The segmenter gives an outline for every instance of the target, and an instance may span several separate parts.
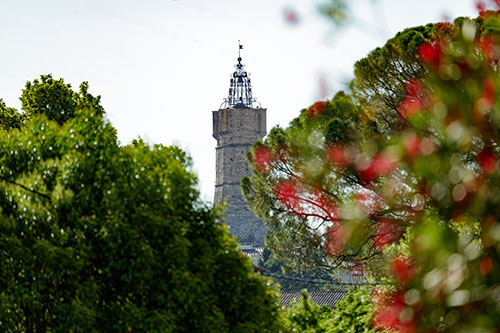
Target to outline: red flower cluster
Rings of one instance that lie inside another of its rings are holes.
[[[405,84],[406,92],[406,96],[398,107],[397,112],[400,117],[406,120],[414,114],[418,112],[422,108],[423,104],[421,100],[422,94],[422,86],[421,82],[415,79],[411,79]]]
[[[315,197],[315,202],[319,209],[324,213],[326,213],[327,217],[328,220],[333,221],[338,220],[340,215],[338,207],[322,193],[318,193]]]
[[[389,296],[383,293],[376,295],[374,300],[376,311],[375,309],[373,326],[380,331],[385,331],[389,330],[404,333],[411,333],[416,332],[415,325],[415,321],[413,317],[405,318],[404,313],[406,306],[403,293],[401,291],[395,292]]]
[[[290,209],[295,211],[296,213],[299,208],[299,198],[297,194],[297,189],[296,185],[289,181],[280,181],[275,187],[275,194],[278,199],[286,206]]]
[[[479,266],[481,274],[486,275],[487,275],[492,271],[493,267],[493,262],[491,258],[489,257],[485,257],[487,258],[482,259]]]
[[[271,153],[267,147],[263,146],[258,146],[254,151],[254,155],[253,157],[255,166],[259,172],[268,172],[271,166]]]
[[[395,168],[394,162],[390,161],[389,158],[382,153],[375,156],[367,166],[363,168],[358,170],[361,180],[367,183],[372,181],[376,179],[380,176],[389,174],[393,172]]]
[[[418,55],[423,62],[430,66],[435,68],[439,67],[443,55],[441,47],[439,41],[432,41],[428,43],[423,43],[418,47],[417,52]]]
[[[334,144],[336,143],[329,145],[326,152],[327,156],[331,162],[334,166],[344,167],[348,167],[349,162],[347,158],[348,157],[346,151],[340,144]]]
[[[477,161],[479,165],[483,170],[486,174],[490,175],[494,173],[496,171],[497,167],[497,162],[498,162],[492,151],[489,147],[486,147],[479,153],[477,157]]]
[[[485,11],[485,6],[484,2],[480,1],[476,1],[475,4],[475,6],[479,13],[481,13]]]
[[[495,101],[495,83],[492,78],[488,77],[484,79],[483,84],[483,92],[481,96],[481,99],[485,101],[488,104],[487,107],[490,108],[492,107]]]
[[[476,0],[475,2],[475,6],[481,16],[482,15],[486,12],[486,5],[484,1]],[[494,6],[498,8],[496,9],[500,9],[500,0],[489,0],[489,3]]]
[[[405,135],[403,139],[403,146],[405,150],[406,155],[410,157],[413,157],[417,155],[420,151],[420,140],[415,133],[412,133]]]
[[[394,277],[395,277],[399,284],[404,286],[410,283],[413,278],[414,274],[414,269],[412,265],[408,259],[399,256],[394,258],[391,264],[391,269],[393,273]]]
[[[308,116],[312,118],[320,116],[324,111],[328,105],[329,103],[326,101],[319,101],[317,102],[316,102],[308,108],[307,112]]]
[[[491,35],[486,35],[488,36],[483,36],[478,39],[477,38],[476,44],[477,48],[486,56],[486,59],[489,64],[491,64],[499,60],[500,56],[500,51],[499,51],[497,38]]]
[[[396,241],[400,238],[402,234],[402,230],[396,223],[396,221],[385,218],[381,218],[377,223],[377,234],[374,240],[374,245],[378,250],[382,250],[386,246]]]
[[[283,11],[285,22],[286,22],[292,25],[295,25],[299,23],[298,15],[296,11],[294,9],[290,8],[285,8]]]

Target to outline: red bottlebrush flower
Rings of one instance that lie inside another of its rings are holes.
[[[477,157],[477,161],[479,165],[483,170],[486,174],[490,175],[494,173],[496,171],[497,167],[497,160],[492,151],[489,147],[487,147],[481,151],[478,155]]]
[[[414,97],[408,96],[406,96],[398,107],[397,110],[398,115],[404,120],[406,120],[414,114],[418,112],[422,108],[422,104],[419,99]]]
[[[385,218],[381,218],[377,223],[377,234],[374,240],[374,245],[376,249],[381,250],[386,246],[396,241],[400,238],[402,233],[400,227],[394,223],[395,221]]]
[[[417,52],[418,56],[427,64],[433,67],[439,67],[441,61],[442,55],[442,51],[438,41],[434,41],[429,43],[423,43],[418,47]]]
[[[493,61],[498,60],[499,54],[498,56],[497,45],[496,40],[491,36],[483,36],[478,39],[476,43],[478,48],[486,55],[487,59],[489,62]]]
[[[254,163],[256,167],[259,172],[268,172],[271,166],[271,153],[268,148],[263,146],[258,146],[254,151]]]
[[[339,224],[335,224],[328,227],[327,232],[326,250],[326,254],[330,256],[338,256],[344,248],[346,241],[346,234],[345,230],[343,226]]]
[[[324,101],[319,101],[317,102],[316,102],[308,108],[307,112],[308,116],[312,118],[320,116],[324,111],[328,104],[328,102]]]
[[[405,86],[406,92],[406,96],[398,107],[397,111],[399,116],[406,120],[411,116],[419,111],[422,107],[421,94],[422,96],[422,85],[420,81],[415,79],[411,79],[407,81]]]
[[[354,201],[356,202],[357,206],[361,207],[364,210],[368,212],[370,209],[370,197],[365,193],[356,193],[354,196]]]
[[[372,162],[374,170],[377,175],[385,175],[389,174],[393,172],[395,168],[395,164],[391,161],[390,161],[388,157],[383,154],[379,154],[374,157],[374,158]]]
[[[492,271],[493,267],[493,262],[491,258],[489,257],[487,257],[481,260],[479,267],[482,275],[487,275]]]
[[[392,172],[395,168],[395,164],[388,159],[384,154],[377,154],[367,166],[363,169],[358,170],[360,178],[365,182],[370,182],[376,179],[382,175],[386,175]]]
[[[391,267],[394,276],[398,282],[402,285],[407,285],[412,279],[414,274],[412,265],[407,258],[397,257],[392,260]]]
[[[377,175],[374,168],[373,163],[371,163],[366,166],[366,167],[362,169],[358,169],[358,174],[360,178],[364,183],[368,183],[376,179],[377,177]]]
[[[349,163],[346,157],[346,152],[343,147],[339,144],[331,144],[327,149],[326,154],[329,159],[333,165],[343,167],[347,167]]]
[[[492,107],[495,101],[495,82],[490,77],[484,79],[483,84],[483,92],[481,96],[481,100],[482,99],[488,103],[487,107],[490,108]]]
[[[359,207],[363,209],[366,213],[372,216],[377,214],[377,213],[380,209],[380,200],[377,200],[376,196],[369,194],[370,192],[359,192],[354,195],[354,200]]]
[[[319,205],[320,209],[322,213],[326,213],[329,220],[332,221],[338,219],[339,215],[339,211],[338,207],[321,193],[318,193],[315,199],[316,204]]]
[[[285,8],[283,12],[285,20],[285,22],[289,24],[294,25],[298,24],[299,21],[298,16],[295,10],[290,8]]]
[[[296,211],[299,209],[299,198],[298,198],[296,185],[291,182],[287,181],[282,181],[277,184],[275,188],[275,193],[277,198],[287,207]]]
[[[420,151],[420,140],[415,133],[411,133],[406,135],[405,135],[403,139],[403,146],[407,155],[411,157],[413,157],[419,153]]]
[[[414,97],[418,97],[421,94],[422,90],[422,85],[420,81],[416,79],[409,79],[405,85],[405,87],[407,95]]]
[[[400,323],[400,316],[405,306],[403,293],[399,292],[395,292],[389,297],[382,295],[385,299],[381,299],[376,303],[376,307],[374,315],[374,325],[377,330],[390,330],[403,331],[404,327],[409,326],[409,325]]]
[[[485,4],[481,1],[476,1],[475,4],[475,6],[479,13],[484,12],[485,10]]]
[[[500,0],[495,0],[493,1],[498,9],[500,9]]]

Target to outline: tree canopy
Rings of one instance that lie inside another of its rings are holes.
[[[408,47],[418,65],[417,75],[394,75],[399,81],[390,81],[378,91],[369,87],[378,84],[364,77],[361,82],[367,85],[366,98],[355,89],[366,89],[356,82],[350,105],[334,112],[335,106],[347,97],[338,94],[331,101],[314,103],[285,129],[274,128],[265,142],[255,145],[249,157],[256,173],[242,183],[242,189],[250,205],[270,226],[269,244],[277,247],[277,253],[293,262],[293,256],[298,256],[296,266],[302,265],[310,258],[295,248],[300,243],[313,249],[308,254],[324,252],[331,258],[327,264],[366,259],[377,253],[385,253],[389,258],[388,267],[395,286],[376,297],[375,324],[380,329],[409,332],[419,330],[468,331],[493,330],[500,326],[498,289],[500,264],[499,245],[499,177],[500,81],[498,76],[500,29],[499,12],[482,12],[476,20],[459,18],[452,24],[439,24],[434,27],[440,33],[415,34],[431,27],[406,30],[399,37],[409,36]],[[389,105],[392,109],[392,115],[401,125],[383,127],[370,121],[370,115],[385,111]],[[335,118],[339,123],[339,133],[332,135],[326,130]],[[378,98],[377,93],[393,103],[368,104],[371,98]],[[368,56],[377,58],[386,51],[379,50]],[[383,68],[379,68],[380,73],[393,73]],[[400,90],[391,95],[394,87]],[[357,124],[353,130],[348,124]]]
[[[253,274],[248,258],[244,257],[224,226],[218,221],[223,219],[218,208],[212,208],[200,201],[195,174],[190,171],[191,159],[176,146],[148,145],[138,139],[127,146],[119,146],[115,130],[102,116],[99,100],[87,94],[87,85],[83,84],[78,95],[61,81],[43,75],[41,80],[28,85],[22,96],[24,110],[30,117],[20,126],[11,126],[2,119],[2,127],[11,129],[0,130],[0,331],[104,331],[231,332],[276,332],[278,325],[278,302],[276,292],[269,288],[264,279]]]
[[[53,78],[51,74],[46,75],[41,75],[40,79],[36,79],[32,82],[28,81],[27,82],[20,98],[24,112],[29,117],[35,114],[44,113],[50,120],[54,120],[60,124],[73,117],[76,110],[84,108],[89,108],[93,109],[95,113],[102,115],[104,110],[100,103],[100,96],[95,97],[88,92],[89,87],[87,82],[82,82],[78,93],[72,90],[70,84],[66,84],[62,78],[57,80]]]
[[[17,112],[17,110],[11,107],[7,107],[4,101],[0,98],[0,128],[6,130],[13,128],[18,128],[22,125],[24,117],[23,114]]]

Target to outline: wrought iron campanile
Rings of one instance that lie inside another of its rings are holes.
[[[213,137],[217,140],[216,155],[216,180],[214,202],[220,203],[226,200],[229,205],[225,218],[231,234],[236,236],[241,245],[263,246],[266,230],[264,223],[256,218],[254,214],[247,207],[240,189],[240,182],[242,177],[251,175],[251,171],[246,159],[246,155],[254,142],[263,138],[266,133],[266,109],[261,108],[259,103],[253,97],[252,92],[251,81],[248,74],[244,69],[240,52],[243,46],[239,43],[239,54],[235,68],[230,81],[229,94],[217,111],[213,111]]]

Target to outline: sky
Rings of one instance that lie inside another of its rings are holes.
[[[212,111],[217,110],[228,93],[230,77],[238,56],[238,39],[243,45],[242,56],[245,69],[251,74],[254,96],[267,111],[267,131],[277,125],[286,126],[299,112],[319,99],[331,98],[336,91],[344,89],[351,78],[354,63],[404,28],[442,21],[460,16],[476,17],[477,13],[471,0],[349,0],[353,7],[350,23],[339,29],[318,14],[318,6],[322,0],[47,0],[0,0],[0,96],[9,107],[21,108],[19,98],[26,82],[51,72],[54,78],[62,78],[77,90],[82,81],[89,81],[91,94],[100,95],[109,120],[117,130],[121,144],[127,144],[139,137],[150,143],[175,144],[189,152],[193,159],[194,170],[199,176],[202,199],[212,202],[215,180],[215,140],[212,136]]]

